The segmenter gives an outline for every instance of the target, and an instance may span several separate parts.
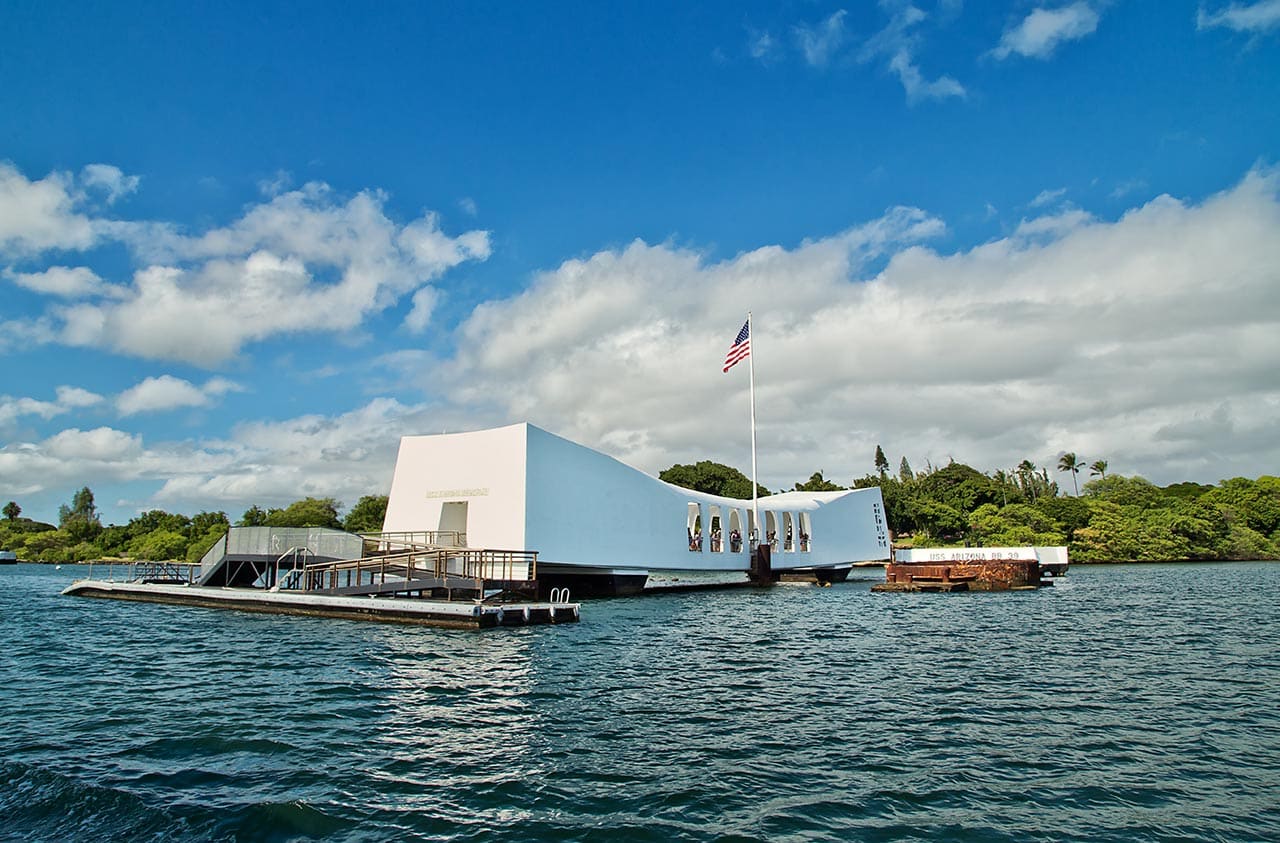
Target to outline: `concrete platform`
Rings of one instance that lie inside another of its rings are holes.
[[[580,604],[564,602],[523,602],[494,604],[471,601],[448,601],[425,598],[348,596],[242,588],[112,581],[108,580],[78,580],[63,590],[63,595],[106,598],[272,613],[344,618],[472,629],[552,623],[575,622],[580,619]]]

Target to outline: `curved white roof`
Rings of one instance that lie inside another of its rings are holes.
[[[486,430],[402,438],[384,524],[385,532],[461,530],[472,547],[538,550],[540,563],[593,567],[686,570],[746,570],[749,566],[747,538],[751,521],[751,502],[684,489],[657,479],[604,454],[525,423]],[[788,492],[759,499],[763,536],[775,538],[773,568],[783,570],[889,558],[888,532],[879,488],[835,492]],[[740,547],[730,540],[735,529],[741,537]]]

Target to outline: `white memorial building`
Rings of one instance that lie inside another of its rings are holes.
[[[651,571],[749,571],[751,535],[770,545],[773,572],[812,572],[820,580],[842,580],[854,562],[888,560],[891,546],[879,488],[831,492],[787,492],[760,498],[758,534],[750,501],[721,497],[673,486],[603,454],[525,423],[463,433],[402,437],[383,527],[384,532],[452,531],[465,535],[464,544],[476,548],[538,551],[538,581],[571,586],[576,593],[623,593],[640,589]]]

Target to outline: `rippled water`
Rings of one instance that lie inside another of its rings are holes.
[[[1280,563],[1076,567],[1058,586],[1032,593],[877,596],[868,587],[881,573],[828,589],[796,587],[589,602],[580,624],[468,632],[62,597],[58,592],[78,572],[24,565],[0,568],[0,735],[0,838],[22,840],[996,840],[1280,840]]]

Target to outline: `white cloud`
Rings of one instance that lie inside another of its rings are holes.
[[[149,377],[121,393],[116,400],[117,411],[123,416],[186,407],[195,407],[208,405],[209,399],[205,393],[186,380],[167,375],[156,377]]]
[[[312,415],[276,422],[254,422],[237,427],[231,440],[203,447],[192,466],[174,470],[154,497],[158,503],[195,509],[215,502],[220,506],[245,507],[253,503],[281,506],[307,495],[335,497],[349,506],[365,494],[386,494],[401,435],[428,430],[424,408],[404,405],[381,397],[356,410],[334,417]]]
[[[233,392],[243,392],[244,388],[239,384],[222,377],[215,377],[207,380],[202,389],[205,394],[211,396],[221,396]]]
[[[506,420],[489,402],[437,401],[415,407],[382,397],[337,418],[313,415],[277,422],[252,422],[237,427],[227,439],[144,445],[140,438],[104,429],[87,433],[75,428],[39,442],[17,442],[0,449],[0,485],[35,490],[117,481],[152,480],[164,483],[148,504],[187,512],[217,506],[231,510],[251,504],[282,505],[308,494],[337,497],[351,504],[361,495],[387,491],[400,435],[460,429]],[[886,254],[895,244],[941,234],[941,222],[914,209],[895,209],[878,221],[805,247],[806,261],[815,267],[859,262]],[[667,268],[697,267],[697,255],[638,244],[627,251],[641,268],[657,260],[644,274],[646,282],[677,284],[682,275],[663,281]],[[787,252],[770,246],[741,257],[746,286],[767,285]],[[431,360],[420,352],[406,351],[387,357],[386,365],[397,366],[397,381],[406,373],[430,368]],[[653,330],[636,327],[605,343],[616,349],[626,349],[633,333]],[[175,394],[194,397],[189,385],[169,383]],[[609,252],[591,259],[589,266],[614,260]],[[800,290],[812,282],[804,274],[794,278]],[[551,349],[531,336],[541,356]],[[607,302],[594,300],[586,309],[607,307]],[[578,325],[584,336],[591,335],[591,324]],[[505,345],[498,349],[499,356],[513,351]]]
[[[138,176],[127,176],[116,166],[90,163],[77,176],[65,171],[56,171],[39,180],[30,181],[10,162],[0,161],[0,258],[26,257],[53,249],[83,250],[91,247],[108,235],[112,225],[88,212],[94,193],[104,193],[108,204],[135,190],[139,182]]]
[[[186,445],[146,448],[141,436],[108,427],[87,430],[68,428],[38,442],[15,442],[0,447],[0,483],[20,494],[29,495],[51,490],[151,478],[174,471],[183,472],[197,470],[209,461]]]
[[[24,397],[15,398],[7,395],[0,397],[0,426],[6,425],[23,416],[36,416],[47,419],[67,410],[55,403]]]
[[[79,409],[96,405],[104,401],[102,396],[82,388],[69,386],[57,386],[56,391],[57,405],[70,409]]]
[[[1208,12],[1202,7],[1198,10],[1197,25],[1198,29],[1227,28],[1238,32],[1261,33],[1280,27],[1280,0],[1259,0],[1253,3],[1232,3],[1214,12]]]
[[[748,37],[747,49],[750,56],[758,61],[766,61],[775,56],[778,46],[775,38],[767,31],[760,32],[750,31]]]
[[[719,364],[747,309],[753,310],[762,481],[774,488],[807,478],[817,468],[843,484],[871,470],[875,445],[918,466],[954,457],[989,471],[1028,459],[1051,467],[1064,449],[1162,483],[1256,474],[1280,462],[1280,295],[1280,174],[1261,169],[1219,194],[1194,203],[1163,195],[1109,221],[1073,209],[1026,219],[1012,235],[964,251],[942,252],[924,245],[945,230],[939,218],[904,207],[839,234],[790,247],[764,246],[721,261],[669,245],[632,244],[563,263],[536,276],[522,294],[478,306],[454,337],[457,354],[441,360],[407,349],[382,361],[399,387],[416,375],[429,398],[417,406],[380,397],[346,414],[243,424],[225,439],[148,443],[124,430],[71,428],[47,439],[0,446],[0,486],[69,489],[117,480],[163,483],[148,504],[181,511],[284,504],[310,493],[353,501],[388,488],[399,435],[481,427],[526,419],[654,472],[671,464],[705,458],[749,466],[745,372],[739,367],[724,376]],[[230,388],[212,381],[200,389],[208,396]],[[20,405],[36,415],[52,411],[38,402]],[[529,324],[539,331],[514,333],[510,326]]]
[[[432,287],[424,287],[412,296],[412,309],[403,322],[410,333],[419,334],[426,329],[439,297],[438,291]]]
[[[359,409],[333,417],[311,415],[275,422],[251,422],[236,428],[227,438],[146,443],[141,436],[105,426],[89,430],[70,428],[41,440],[0,445],[0,485],[11,495],[52,497],[87,484],[102,495],[102,485],[114,483],[141,483],[159,486],[155,494],[134,503],[140,511],[157,507],[188,513],[209,509],[224,509],[234,518],[251,505],[282,506],[308,495],[334,497],[350,506],[363,495],[387,493],[401,435],[464,427],[463,416],[378,397]]]
[[[95,405],[102,401],[102,396],[81,388],[68,386],[58,386],[55,391],[56,400],[51,402],[27,397],[14,397],[0,394],[0,428],[7,426],[24,416],[34,416],[47,420],[75,409],[81,409]]]
[[[1258,170],[1231,189],[1197,204],[1162,196],[1108,223],[1077,209],[1025,221],[1013,236],[950,255],[913,244],[940,224],[920,212],[905,212],[790,250],[768,246],[715,264],[690,251],[641,243],[572,261],[538,276],[528,290],[512,299],[484,304],[459,330],[457,357],[433,368],[430,381],[479,424],[527,419],[656,472],[676,461],[709,458],[744,465],[747,397],[739,370],[722,376],[718,365],[746,309],[754,309],[762,481],[787,485],[821,467],[845,482],[869,470],[876,443],[917,464],[954,457],[990,470],[1029,458],[1048,465],[1063,449],[1110,460],[1115,470],[1143,473],[1160,482],[1256,472],[1280,460],[1280,437],[1274,437],[1280,386],[1273,364],[1280,350],[1280,203],[1275,172]],[[1237,435],[1229,441],[1168,439],[1191,419],[1226,412]],[[892,255],[885,269],[868,276],[865,271],[878,254]],[[512,324],[538,324],[537,334],[512,334]]]
[[[1074,229],[1094,221],[1093,215],[1074,206],[1071,202],[1062,201],[1067,192],[1066,188],[1044,189],[1027,204],[1027,208],[1034,210],[1038,215],[1022,219],[1010,237],[1015,240],[1025,240],[1036,238],[1043,240],[1060,238]]]
[[[269,179],[263,179],[258,182],[258,188],[261,195],[268,198],[273,198],[284,192],[292,186],[293,182],[292,175],[286,171],[282,170],[277,170],[275,174]]]
[[[1036,8],[1016,26],[1004,32],[1000,42],[990,53],[997,59],[1002,60],[1015,53],[1025,57],[1048,59],[1061,43],[1082,38],[1095,32],[1099,21],[1099,14],[1086,2],[1075,2],[1058,8]]]
[[[9,166],[0,164],[0,248],[23,254],[50,248],[87,248],[104,237],[128,242],[143,261],[128,284],[105,285],[90,269],[56,267],[33,273],[5,273],[10,280],[41,292],[74,299],[103,294],[104,299],[55,305],[42,317],[20,320],[5,326],[47,342],[53,335],[68,345],[102,348],[139,357],[213,366],[235,356],[247,344],[278,334],[352,332],[370,315],[385,310],[411,291],[421,291],[458,263],[486,260],[492,252],[488,233],[477,229],[452,237],[441,230],[437,216],[430,213],[401,226],[384,213],[385,195],[364,191],[344,202],[336,200],[326,185],[312,183],[252,207],[230,225],[190,236],[169,225],[91,218],[76,212],[78,188],[68,176],[55,174],[40,182],[29,182]],[[115,195],[132,184],[114,168],[97,166],[93,182]],[[417,308],[417,319],[429,314]]]
[[[45,450],[50,457],[63,461],[81,461],[94,462],[115,461],[135,457],[141,453],[141,437],[108,427],[100,427],[92,430],[85,431],[75,428],[62,431],[45,441]]]
[[[5,269],[4,276],[17,285],[42,294],[71,299],[83,298],[103,293],[108,289],[101,278],[92,270],[86,267],[70,267],[54,266],[43,271],[30,273],[20,273]]]
[[[184,408],[210,406],[214,399],[229,392],[241,390],[238,385],[224,378],[213,378],[200,388],[186,380],[169,375],[162,375],[157,377],[149,377],[119,394],[116,399],[116,407],[121,416],[128,416],[146,412],[153,412]]]
[[[52,248],[83,249],[93,245],[97,237],[93,222],[77,209],[84,202],[72,176],[64,172],[55,172],[38,181],[29,181],[11,164],[0,160],[0,256],[35,254]]]
[[[1047,235],[1052,238],[1059,238],[1093,220],[1093,216],[1080,209],[1068,208],[1058,212],[1022,220],[1013,233],[1014,238],[1029,239]]]
[[[942,76],[932,81],[927,81],[915,63],[910,52],[904,48],[896,52],[889,63],[889,69],[897,75],[902,83],[909,103],[930,99],[945,99],[951,97],[965,97],[967,92],[961,84],[949,76]]]
[[[842,9],[833,13],[821,23],[812,26],[803,24],[794,27],[796,41],[808,64],[812,66],[824,66],[845,41],[844,19],[847,13]]]
[[[1147,185],[1146,181],[1142,179],[1137,178],[1127,180],[1117,185],[1109,194],[1112,199],[1120,199],[1130,194],[1146,189]]]
[[[951,76],[943,75],[931,81],[923,74],[916,57],[921,42],[918,27],[930,18],[927,14],[907,0],[880,0],[879,5],[890,18],[884,28],[866,41],[858,51],[857,59],[861,64],[883,59],[885,68],[899,78],[910,103],[968,96],[965,87]],[[824,67],[838,56],[849,39],[845,24],[847,12],[841,8],[816,24],[803,23],[791,27],[795,47],[809,66]],[[748,52],[754,58],[766,63],[775,58],[780,47],[771,33],[749,31]],[[961,5],[956,0],[944,0],[935,6],[936,20],[946,23],[954,17]]]
[[[941,222],[915,209],[895,209],[883,218],[831,238],[804,244],[792,252],[768,246],[710,266],[697,253],[636,242],[620,252],[603,252],[540,275],[528,291],[511,300],[482,305],[460,331],[458,357],[432,370],[456,403],[498,420],[528,419],[592,444],[612,443],[610,450],[652,468],[659,457],[707,446],[727,433],[723,425],[710,418],[725,419],[736,392],[716,366],[747,308],[756,307],[757,333],[768,346],[781,336],[813,337],[813,322],[828,311],[833,334],[811,347],[816,359],[805,362],[794,376],[836,375],[827,353],[841,350],[859,331],[827,308],[851,293],[850,276],[867,263],[903,245],[942,233]],[[536,333],[512,333],[512,324],[539,324]],[[776,371],[787,371],[789,363],[775,359]]]
[[[886,68],[894,73],[902,84],[909,103],[914,104],[922,100],[956,97],[963,98],[968,95],[966,89],[952,77],[944,75],[930,81],[925,77],[916,60],[920,39],[916,28],[927,20],[927,15],[907,0],[880,0],[880,6],[890,17],[889,24],[865,43],[859,55],[859,60],[865,63],[878,58],[887,58]],[[949,17],[949,9],[942,8],[943,16]]]
[[[1064,197],[1068,189],[1064,188],[1042,190],[1029,204],[1029,207],[1035,208],[1047,206]]]
[[[429,269],[438,274],[437,267],[450,267],[468,260],[486,260],[490,255],[490,246],[488,232],[472,230],[452,239],[440,230],[437,215],[429,214],[403,228],[396,237],[396,242],[405,253],[413,258],[419,266]]]
[[[59,328],[50,317],[43,317],[13,319],[0,322],[0,352],[8,352],[15,349],[36,347],[56,341],[59,334]]]
[[[80,181],[87,188],[105,191],[108,204],[112,204],[118,199],[135,191],[140,183],[140,176],[126,176],[119,168],[112,165],[98,164],[90,164],[83,168]]]

